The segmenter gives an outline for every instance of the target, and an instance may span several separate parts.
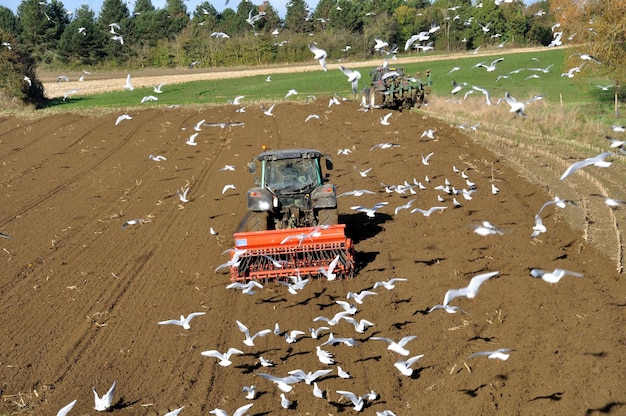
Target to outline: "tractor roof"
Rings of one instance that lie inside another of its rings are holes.
[[[309,159],[316,159],[326,155],[317,150],[306,148],[295,148],[293,149],[283,149],[269,150],[262,153],[256,158],[260,161],[269,160],[296,159],[306,158]]]

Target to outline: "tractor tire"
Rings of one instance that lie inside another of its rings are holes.
[[[334,225],[338,224],[338,212],[337,208],[332,208],[328,209],[320,209],[317,216],[318,220],[317,221],[318,225]]]
[[[248,214],[246,226],[246,230],[254,232],[257,231],[264,231],[268,230],[268,223],[269,217],[268,213],[263,211],[259,212],[250,211]]]
[[[374,88],[373,88],[371,89],[370,90],[370,95],[369,99],[371,107],[382,107],[384,103],[384,96],[383,92],[378,91]]]

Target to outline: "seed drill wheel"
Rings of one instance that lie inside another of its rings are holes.
[[[268,224],[269,216],[267,212],[258,212],[250,211],[248,213],[246,229],[248,231],[266,231],[268,228]]]

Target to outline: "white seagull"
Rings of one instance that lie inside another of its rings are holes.
[[[288,372],[288,374],[296,376],[301,378],[301,380],[304,380],[306,384],[312,384],[315,380],[332,372],[332,370],[318,370],[314,372],[310,372],[306,373],[300,369],[296,369],[298,370],[293,370]]]
[[[320,346],[316,346],[316,353],[318,358],[321,363],[326,365],[330,365],[334,364],[333,354],[329,352],[322,349],[321,348]]]
[[[169,412],[164,415],[165,416],[177,416],[184,408],[184,406],[182,406],[182,407]]]
[[[245,335],[245,339],[243,341],[244,344],[248,346],[254,346],[254,339],[257,337],[263,337],[267,335],[273,331],[270,329],[266,329],[259,331],[252,335],[250,335],[249,329],[242,323],[238,320],[236,320],[237,325],[239,330]]]
[[[500,272],[496,271],[497,272],[491,272],[478,275],[473,277],[467,287],[458,289],[451,289],[447,291],[444,297],[443,306],[448,306],[450,302],[455,298],[460,296],[464,296],[470,299],[474,298],[477,294],[480,287],[483,283],[492,277],[496,276]]]
[[[409,376],[413,375],[414,369],[410,367],[425,355],[418,355],[410,358],[406,360],[399,359],[395,364],[394,362],[394,367],[400,371],[402,375]]]
[[[484,62],[481,62],[473,66],[473,68],[481,67],[485,68],[487,72],[492,72],[496,70],[496,65],[504,60],[504,58],[499,58],[491,62],[491,64],[487,66]]]
[[[352,94],[355,95],[357,94],[358,86],[358,82],[361,77],[361,76],[360,72],[356,70],[352,70],[343,66],[339,66],[339,68],[348,78],[348,82],[352,83],[351,84]]]
[[[328,266],[328,268],[321,267],[317,270],[328,279],[326,280],[335,280],[337,276],[334,272],[334,270],[339,261],[340,257],[338,254]]]
[[[285,334],[285,339],[287,343],[294,343],[298,341],[297,337],[300,335],[304,335],[305,333],[304,331],[296,330],[291,330]]]
[[[448,207],[440,206],[434,206],[426,210],[418,208],[414,208],[414,209],[410,211],[411,214],[417,212],[421,213],[423,216],[427,217],[429,216],[436,211],[442,211],[446,209]]]
[[[127,114],[122,114],[124,115],[120,115],[116,120],[115,126],[116,124],[116,126],[124,120],[132,120],[132,118],[131,116]]]
[[[397,342],[389,338],[381,337],[370,337],[369,340],[376,340],[383,341],[389,344],[387,349],[403,356],[408,356],[410,351],[403,347],[410,341],[416,338],[416,336],[406,336]]]
[[[366,296],[375,295],[378,293],[370,291],[364,290],[358,293],[350,292],[348,292],[346,298],[349,299],[353,298],[357,304],[363,304],[363,301]]]
[[[581,273],[570,271],[563,269],[557,268],[550,272],[540,269],[532,269],[530,272],[531,276],[536,278],[540,278],[546,282],[551,284],[555,284],[559,282],[565,275],[569,275],[575,277],[581,278],[585,276]]]
[[[337,390],[336,393],[348,399],[352,402],[355,411],[360,412],[362,409],[364,405],[364,397],[360,396],[356,396],[353,392]]]
[[[244,416],[247,411],[253,406],[253,403],[239,407],[232,415],[233,416]],[[224,410],[217,408],[216,408],[211,411],[208,413],[218,416],[228,416],[228,414]]]
[[[280,378],[269,374],[263,373],[255,373],[258,375],[276,384],[281,391],[286,393],[290,392],[293,388],[292,384],[300,382],[303,380],[301,377],[295,375],[291,375],[287,377]]]
[[[218,365],[222,366],[228,366],[233,363],[230,359],[231,355],[236,354],[243,354],[243,351],[239,350],[235,348],[229,348],[225,353],[221,353],[216,350],[209,350],[201,352],[201,355],[209,357],[214,357],[219,359]]]
[[[94,409],[97,411],[106,411],[110,409],[113,403],[113,396],[115,391],[116,383],[115,380],[111,387],[106,394],[101,397],[96,393],[95,387],[91,387],[94,394],[94,403],[95,401]]]
[[[325,50],[321,49],[316,46],[312,44],[309,44],[308,46],[310,50],[314,55],[314,58],[318,60],[319,63],[324,71],[327,71],[327,65],[326,63],[327,53]]]
[[[163,325],[177,325],[182,326],[185,330],[189,330],[190,328],[190,322],[194,317],[201,316],[207,314],[204,312],[194,312],[196,313],[191,313],[186,317],[183,315],[181,315],[179,320],[170,320],[162,321],[158,322],[158,324]]]
[[[256,387],[255,385],[251,385],[249,386],[244,386],[241,391],[246,393],[245,399],[251,400],[255,399],[256,395]]]
[[[509,357],[511,355],[507,353],[513,350],[512,349],[506,348],[500,348],[500,349],[493,351],[486,351],[475,353],[469,356],[468,358],[473,358],[473,357],[486,355],[488,359],[497,359],[502,361],[506,361]]]
[[[177,194],[181,202],[185,203],[189,201],[188,197],[187,196],[188,193],[190,188],[188,187],[184,188],[181,188],[181,190],[177,190]],[[182,189],[182,193],[181,191]]]
[[[228,184],[224,186],[222,190],[222,194],[223,194],[229,190],[232,189],[232,190],[236,190],[236,186],[232,184]]]
[[[593,165],[598,167],[605,168],[610,166],[612,162],[608,162],[604,160],[604,159],[612,154],[612,152],[604,152],[594,157],[588,158],[574,163],[569,167],[566,170],[560,178],[560,180],[563,180],[571,174],[578,170],[587,166]]]
[[[393,278],[387,281],[379,281],[374,284],[373,289],[375,289],[379,287],[384,287],[388,290],[391,290],[395,288],[395,282],[405,281],[409,280],[405,278]]]
[[[194,133],[187,139],[186,144],[192,146],[196,146],[197,144],[195,140],[199,133]]]
[[[379,120],[381,125],[386,125],[384,126],[390,125],[389,119],[392,115],[393,113],[389,112],[391,113],[386,114],[384,117],[380,117]]]
[[[257,288],[262,289],[263,287],[261,284],[253,280],[252,280],[248,282],[244,284],[245,283],[236,282],[232,283],[225,287],[228,289],[241,289],[243,294],[251,295],[255,294],[254,288]]]
[[[66,416],[71,409],[73,408],[77,401],[78,400],[75,400],[73,401],[58,411],[56,416]]]
[[[352,206],[351,209],[356,211],[358,212],[362,212],[366,213],[367,217],[374,218],[377,211],[379,209],[389,204],[386,200],[385,202],[381,202],[377,203],[371,208],[369,208],[361,206]]]
[[[131,79],[131,75],[129,73],[126,78],[126,80],[125,84],[123,88],[125,90],[134,90]]]

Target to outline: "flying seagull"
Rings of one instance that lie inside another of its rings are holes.
[[[115,392],[116,382],[114,381],[111,387],[106,394],[101,397],[96,393],[95,387],[91,387],[94,394],[94,398],[95,404],[94,409],[97,411],[105,411],[109,410],[112,404],[114,392]]]
[[[319,48],[313,44],[309,44],[308,46],[310,50],[314,55],[314,58],[318,60],[319,63],[324,71],[327,71],[327,63],[326,65],[327,52],[324,50]]]
[[[162,321],[158,322],[158,324],[163,325],[167,325],[169,324],[182,326],[185,330],[189,330],[190,328],[190,322],[194,317],[201,316],[207,314],[204,312],[196,312],[190,314],[186,317],[183,315],[180,316],[180,320],[170,320]]]
[[[455,298],[460,296],[464,296],[470,299],[474,298],[477,294],[480,287],[483,283],[492,277],[496,276],[500,272],[496,271],[497,272],[491,272],[478,275],[472,278],[468,286],[464,288],[456,289],[451,289],[447,291],[444,297],[443,305],[444,307],[448,306],[450,302]]]
[[[612,162],[608,162],[604,160],[604,159],[612,154],[611,152],[604,152],[594,157],[588,158],[574,163],[569,167],[566,170],[560,178],[560,180],[563,180],[576,171],[587,166],[593,165],[598,167],[605,168],[610,166]]]

